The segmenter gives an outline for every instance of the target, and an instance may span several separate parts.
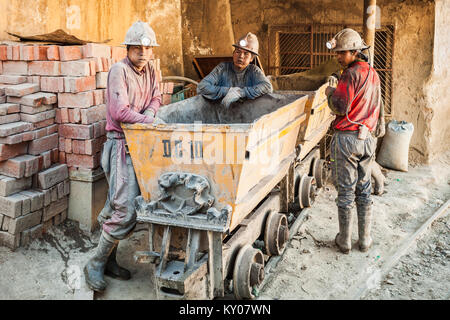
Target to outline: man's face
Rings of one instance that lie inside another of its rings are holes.
[[[246,68],[250,63],[253,59],[253,54],[248,51],[239,48],[235,48],[234,52],[233,53],[233,61],[234,65],[238,70],[242,70]]]
[[[139,70],[140,70],[147,64],[151,57],[152,53],[152,47],[148,46],[144,46],[132,45],[129,47],[128,54],[127,52],[128,57],[134,66]]]
[[[358,52],[353,52],[346,50],[348,51],[337,51],[336,54],[337,59],[340,64],[344,67],[346,67],[356,59],[357,53]]]

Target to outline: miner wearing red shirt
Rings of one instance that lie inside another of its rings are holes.
[[[380,112],[381,98],[380,82],[377,72],[368,64],[367,59],[361,51],[368,48],[356,31],[347,28],[339,32],[326,46],[336,52],[338,62],[345,67],[336,88],[328,87],[326,91],[329,106],[336,117],[333,124],[334,132],[331,144],[331,163],[333,178],[338,194],[336,201],[338,209],[339,231],[334,242],[343,253],[349,253],[351,249],[352,206],[356,202],[358,221],[359,247],[361,251],[366,252],[373,243],[370,233],[372,217],[371,182],[371,167],[375,157],[376,142],[375,133]]]

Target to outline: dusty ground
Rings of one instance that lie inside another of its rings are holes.
[[[336,194],[333,187],[329,186],[322,191],[310,212],[310,217],[301,227],[287,248],[276,269],[260,292],[260,299],[351,299],[356,297],[364,299],[450,299],[450,271],[449,264],[450,242],[450,219],[448,213],[437,219],[425,235],[414,244],[391,272],[384,276],[379,274],[380,268],[396,251],[401,243],[435,212],[450,196],[450,152],[431,165],[412,167],[408,173],[388,171],[386,193],[380,197],[374,197],[375,209],[375,219],[373,227],[374,246],[365,254],[357,250],[357,224],[354,220],[353,237],[354,248],[348,256],[338,253],[334,244],[334,237],[338,230],[337,216],[334,201]],[[128,282],[107,278],[109,286],[105,294],[94,294],[85,286],[82,268],[92,254],[98,240],[99,231],[90,236],[83,234],[74,222],[67,221],[46,234],[44,238],[33,241],[28,247],[20,248],[13,252],[4,247],[0,247],[0,299],[156,299],[152,282],[152,268],[148,265],[135,264],[133,258],[134,251],[147,249],[147,233],[140,225],[132,237],[120,243],[118,257],[119,263],[131,270],[133,278]],[[356,293],[367,284],[370,289],[366,294],[360,297]]]
[[[450,198],[450,154],[448,153],[439,160],[427,166],[418,166],[410,169],[408,173],[388,171],[386,193],[381,196],[374,196],[374,221],[372,235],[374,239],[374,245],[366,254],[357,250],[357,231],[356,208],[353,229],[353,249],[349,255],[344,255],[338,252],[334,243],[335,236],[338,231],[338,225],[336,209],[333,205],[337,193],[331,185],[322,191],[310,212],[310,218],[302,225],[297,234],[287,248],[277,267],[276,274],[271,277],[261,292],[260,299],[351,299],[355,298],[372,299],[449,299],[450,285],[449,251],[450,247],[449,230],[450,226],[448,213],[435,221],[424,237],[411,247],[406,255],[386,277],[380,274],[380,270],[385,262],[394,254],[402,242],[413,233],[443,204]],[[370,289],[362,298],[358,294],[365,285]]]

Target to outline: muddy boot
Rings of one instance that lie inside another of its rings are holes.
[[[106,275],[116,279],[127,280],[131,279],[131,272],[124,268],[119,266],[116,259],[117,250],[117,246],[115,246],[110,256],[109,257],[106,265],[105,274]]]
[[[106,289],[107,284],[104,278],[104,273],[107,261],[113,249],[117,242],[112,242],[105,237],[104,233],[101,234],[95,255],[91,258],[85,266],[84,271],[86,282],[90,289],[95,291],[102,292]]]
[[[351,241],[352,231],[351,233],[352,225],[352,214],[351,209],[338,208],[339,232],[336,236],[335,241],[336,244],[342,253],[348,254],[351,249]]]
[[[363,206],[357,206],[358,224],[359,243],[360,251],[365,252],[372,246],[373,241],[370,235],[371,230],[372,214],[372,205],[367,205]]]

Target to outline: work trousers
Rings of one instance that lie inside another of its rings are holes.
[[[358,140],[358,131],[340,131],[336,130],[332,138],[330,154],[333,179],[338,195],[336,201],[338,208],[348,209],[352,208],[355,201],[358,206],[366,206],[372,204],[371,195],[371,167],[375,157],[376,144],[376,140],[371,134],[364,140]]]
[[[105,205],[98,217],[98,220],[104,231],[113,238],[117,240],[121,240],[127,238],[132,232],[136,225],[136,214],[134,204],[134,200],[140,193],[139,187],[131,160],[130,155],[125,153],[125,139],[123,133],[113,132],[107,132],[107,140],[104,145],[102,154],[101,165],[105,173],[109,187],[107,198]]]

